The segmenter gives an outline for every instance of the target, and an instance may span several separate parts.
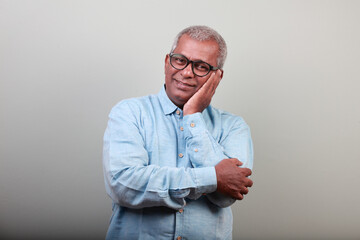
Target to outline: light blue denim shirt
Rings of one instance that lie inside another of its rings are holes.
[[[184,116],[181,109],[174,105],[162,87],[160,94],[124,100],[117,104],[111,111],[107,128],[104,137],[103,162],[106,190],[113,202],[113,211],[106,239],[197,239],[232,239],[232,214],[230,206],[235,200],[216,192],[217,186],[217,180],[214,166],[224,158],[236,158],[243,162],[243,167],[252,168],[253,160],[253,153],[251,137],[249,128],[242,118],[214,108],[209,105],[203,112]]]

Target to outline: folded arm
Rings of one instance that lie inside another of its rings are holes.
[[[103,161],[106,189],[113,201],[123,206],[134,208],[138,208],[158,206],[164,206],[175,209],[179,209],[185,206],[185,198],[195,199],[204,194],[216,191],[216,175],[214,167],[190,168],[162,167],[155,165],[149,165],[148,151],[145,149],[144,140],[140,132],[138,120],[132,113],[131,109],[125,102],[117,106],[117,110],[110,113],[108,125],[104,137],[104,142]]]
[[[234,158],[240,160],[242,164],[228,162],[235,171],[238,171],[234,178],[242,177],[238,181],[246,181],[245,185],[249,186],[252,184],[246,179],[253,164],[253,150],[249,127],[247,125],[240,117],[224,117],[219,121],[227,121],[220,124],[223,126],[228,126],[222,131],[220,140],[216,140],[208,129],[201,113],[195,113],[184,117],[185,124],[187,127],[185,129],[185,136],[190,160],[195,168],[215,166],[225,159]],[[221,189],[222,186],[218,186],[218,191],[208,194],[207,197],[211,202],[220,207],[227,207],[234,203],[238,199],[242,199],[239,193],[246,194],[247,189],[240,182],[238,185],[238,193],[233,189],[233,193],[230,195]],[[217,182],[221,181],[220,176],[225,181],[227,181],[226,176],[217,174]],[[229,166],[228,168],[222,168],[222,170],[227,171],[232,170]],[[242,169],[237,169],[240,164]]]

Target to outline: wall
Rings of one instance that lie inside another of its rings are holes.
[[[360,60],[359,1],[171,1],[165,0],[143,1],[10,1],[0,0],[0,236],[4,239],[104,239],[111,211],[111,201],[105,194],[102,171],[102,139],[111,107],[121,99],[159,92],[164,80],[163,67],[165,57],[177,32],[190,25],[205,24],[217,29],[227,41],[229,50],[224,76],[213,101],[213,105],[243,116],[251,128],[255,147],[254,185],[247,197],[233,206],[234,218],[234,239],[359,239],[360,193],[356,190],[360,182],[360,119],[359,70]]]

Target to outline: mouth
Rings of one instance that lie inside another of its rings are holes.
[[[189,90],[194,88],[197,86],[194,84],[186,83],[182,81],[175,79],[173,79],[177,88],[183,90]]]

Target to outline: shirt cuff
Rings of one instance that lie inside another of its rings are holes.
[[[209,193],[215,192],[217,188],[217,181],[215,167],[205,167],[201,168],[194,168],[190,170],[192,170],[195,177],[196,184],[197,186],[195,192],[200,194]]]
[[[206,131],[206,124],[201,113],[199,112],[197,113],[196,113],[184,116],[183,121],[184,119],[184,132],[185,138],[187,137],[191,137],[195,135],[200,134]]]

